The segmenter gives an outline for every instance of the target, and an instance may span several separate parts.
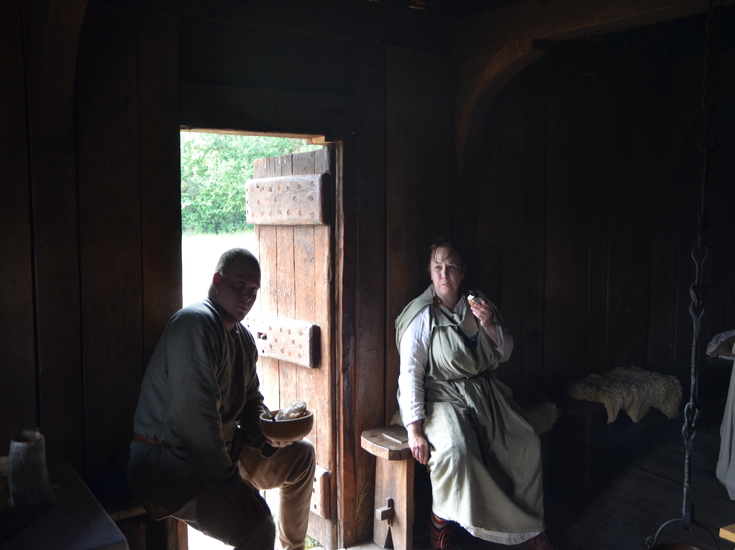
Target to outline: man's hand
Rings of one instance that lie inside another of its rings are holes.
[[[257,489],[247,482],[243,481],[234,492],[226,496],[242,513],[246,523],[261,521],[266,518],[271,516],[271,511],[266,501],[260,494]]]
[[[274,441],[267,438],[266,439],[266,443],[275,448],[285,447],[292,444],[294,442],[292,441],[282,441],[278,440]]]

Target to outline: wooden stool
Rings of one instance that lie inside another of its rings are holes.
[[[413,525],[415,516],[414,499],[414,473],[415,461],[412,456],[405,427],[397,424],[363,431],[361,438],[361,447],[376,457],[375,498],[375,511],[373,541],[384,549],[392,546],[396,550],[413,550]],[[558,415],[558,409],[544,394],[538,393],[532,396],[521,397],[522,405],[535,431],[541,436],[542,446],[542,459],[546,470],[545,448],[549,432]]]
[[[396,550],[413,550],[414,497],[414,468],[415,462],[408,444],[408,438],[406,428],[397,424],[363,431],[361,438],[361,447],[376,457],[375,500],[376,507],[374,521],[373,541],[384,549],[391,546]]]
[[[735,523],[724,527],[720,527],[719,536],[724,539],[735,543]]]

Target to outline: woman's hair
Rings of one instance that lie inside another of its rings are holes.
[[[465,266],[464,254],[459,246],[443,239],[437,239],[430,247],[430,256],[429,269],[431,265],[431,262],[434,258],[438,249],[447,249],[455,258],[459,262],[459,266],[462,270]]]

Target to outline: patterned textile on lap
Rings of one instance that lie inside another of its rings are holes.
[[[635,423],[639,422],[649,411],[652,407],[657,408],[669,418],[674,418],[678,413],[682,398],[681,383],[676,377],[634,367],[628,368],[619,367],[602,374],[590,374],[566,387],[566,394],[574,399],[601,402],[608,412],[608,424],[613,422],[617,417],[620,409],[624,410]]]

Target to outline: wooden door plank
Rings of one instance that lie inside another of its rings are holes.
[[[265,261],[271,249],[265,235],[268,233],[268,228],[254,226],[254,252],[259,261],[261,272],[261,285],[258,296],[253,308],[253,313],[262,316],[266,310],[266,304],[269,300],[266,282],[269,276],[268,267],[271,263]],[[269,407],[278,408],[278,401],[272,397],[274,384],[277,389],[277,370],[275,382],[273,381],[272,370],[268,363],[271,359],[259,357],[257,367],[261,393],[264,397],[265,404]],[[255,159],[253,165],[253,177],[264,177],[267,173],[267,159]]]
[[[333,427],[335,395],[334,380],[334,364],[332,352],[332,264],[331,249],[332,235],[330,226],[314,226],[314,280],[318,284],[314,296],[314,311],[321,329],[321,365],[319,369],[314,369],[308,373],[314,377],[314,381],[317,385],[316,402],[315,408],[319,410],[320,418],[310,436],[317,445],[316,450],[316,463],[331,472],[335,472],[336,465],[334,461],[336,438]],[[309,531],[310,535],[328,547],[338,548],[336,537],[336,519],[331,521],[311,515]],[[330,518],[337,518],[336,487],[332,482],[330,500]]]
[[[290,318],[301,323],[313,323],[319,327],[319,368],[308,369],[283,360],[273,361],[262,356],[259,368],[262,373],[263,386],[268,386],[268,401],[280,408],[295,400],[304,400],[315,415],[314,427],[308,437],[315,445],[317,465],[324,470],[319,482],[319,490],[323,491],[317,503],[319,510],[311,515],[309,534],[327,546],[333,546],[336,529],[332,519],[336,501],[336,486],[329,481],[334,468],[334,446],[332,426],[333,416],[332,406],[333,398],[331,342],[331,235],[329,226],[267,225],[258,224],[256,230],[262,274],[262,296],[260,314],[266,316],[277,315],[280,320]],[[322,150],[304,154],[288,155],[257,161],[254,178],[287,177],[318,173],[331,165]]]
[[[277,291],[275,282],[277,278],[277,262],[276,258],[277,246],[276,230],[275,226],[256,226],[255,230],[259,246],[259,261],[261,269],[261,290],[259,294],[260,309],[263,314],[267,313],[273,315],[278,315]],[[280,375],[277,361],[269,358],[261,357],[258,362],[258,373],[261,385],[261,390],[267,406],[272,409],[280,408],[280,398],[279,391]]]
[[[315,257],[314,228],[309,226],[293,227],[294,278],[298,286],[294,300],[294,313],[297,318],[319,324],[322,319],[317,320],[315,308],[316,296],[316,289],[325,283],[316,279],[315,268]],[[318,396],[321,388],[328,387],[328,380],[324,379],[324,371],[320,370],[323,365],[321,358],[321,343],[318,342],[319,348],[316,352],[317,370],[309,372],[302,369],[297,372],[297,384],[302,396],[308,396],[310,409],[315,411],[315,427],[309,437],[317,448],[329,447],[329,441],[321,442],[319,438],[321,423],[330,421],[330,409],[324,409],[320,400],[311,398]],[[292,170],[294,175],[318,173],[315,166],[315,152],[292,154]],[[319,327],[319,340],[322,336],[323,327]],[[322,496],[329,502],[329,493]],[[329,471],[325,463],[322,467]]]
[[[294,317],[294,295],[295,287],[294,276],[293,227],[276,226],[277,249],[276,254],[278,268],[276,282],[277,288],[278,316]],[[297,368],[288,362],[279,361],[279,375],[280,407],[284,407],[296,400],[300,399],[298,387]],[[293,171],[293,160],[291,155],[283,155],[275,158],[275,173],[281,176],[291,176]]]

